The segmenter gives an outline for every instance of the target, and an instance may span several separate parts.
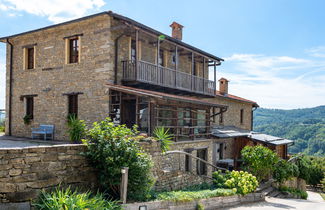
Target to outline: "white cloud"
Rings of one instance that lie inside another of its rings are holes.
[[[312,48],[306,50],[306,52],[310,55],[314,57],[325,58],[325,46],[320,46]]]
[[[12,16],[13,12],[26,12],[34,15],[46,17],[51,21],[55,23],[62,22],[71,19],[77,18],[83,16],[89,12],[99,10],[106,3],[102,0],[0,0],[0,10],[5,11],[10,11]]]
[[[230,80],[229,89],[229,93],[254,100],[262,107],[287,109],[296,108],[311,107],[325,104],[325,63],[319,61],[283,56],[270,56],[251,54],[235,54],[226,59],[218,72],[218,77],[224,77]]]

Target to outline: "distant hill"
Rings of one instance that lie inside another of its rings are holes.
[[[321,156],[325,155],[325,106],[317,106],[319,107],[300,109],[286,110],[274,109],[270,109],[260,108],[254,111],[254,131],[262,132],[268,134],[281,137],[290,139],[295,141],[295,145],[290,147],[289,148],[289,152],[294,153],[303,152],[310,155],[316,155]]]

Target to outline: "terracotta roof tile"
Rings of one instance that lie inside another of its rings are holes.
[[[237,96],[229,94],[224,94],[226,95],[221,94],[220,91],[216,91],[216,94],[217,96],[227,98],[241,101],[249,103],[251,103],[254,105],[252,106],[259,107],[259,105],[254,101],[250,100]]]

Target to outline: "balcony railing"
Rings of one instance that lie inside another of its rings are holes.
[[[136,62],[128,60],[126,61],[122,61],[123,65],[123,81],[135,81],[155,85],[192,92],[200,94],[215,96],[215,82],[207,79],[171,69],[147,62],[143,61],[138,61]]]

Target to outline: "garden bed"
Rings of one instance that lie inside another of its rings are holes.
[[[169,200],[163,201],[156,201],[137,203],[124,204],[123,207],[126,210],[131,210],[138,209],[142,206],[146,206],[148,210],[157,209],[155,210],[170,209],[179,209],[196,210],[200,206],[207,210],[210,209],[214,209],[228,207],[251,202],[256,202],[265,201],[265,196],[261,193],[251,193],[246,195],[237,195],[218,197],[213,197],[205,199],[197,199],[190,201],[167,201]]]

